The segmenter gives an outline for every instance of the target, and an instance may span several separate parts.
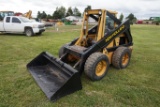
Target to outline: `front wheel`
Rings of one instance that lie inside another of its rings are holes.
[[[28,36],[29,37],[34,35],[32,28],[26,28],[25,31],[26,36]]]
[[[91,54],[88,58],[86,62],[84,67],[85,71],[85,73],[90,79],[94,81],[102,79],[106,74],[108,71],[109,65],[109,61],[107,56],[99,52],[94,52],[96,53]]]

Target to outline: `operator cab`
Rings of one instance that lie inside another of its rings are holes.
[[[106,20],[105,29],[105,33],[107,33],[114,29],[115,28],[114,25],[114,20],[112,19],[108,16],[106,16]]]
[[[83,42],[86,40],[80,40],[82,41],[80,45],[86,47],[92,46],[94,44],[98,41],[103,38],[103,36],[110,32],[111,31],[115,29],[116,24],[113,19],[108,16],[106,11],[105,14],[102,14],[102,11],[98,10],[94,11],[89,11],[85,13],[85,16],[83,26],[83,32],[82,30],[81,34],[83,37],[83,39],[86,39],[87,43]],[[112,12],[110,13],[114,16],[116,16],[117,12]]]

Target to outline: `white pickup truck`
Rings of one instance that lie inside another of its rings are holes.
[[[35,22],[37,21],[32,21],[27,18],[19,16],[7,16],[2,20],[4,21],[0,21],[0,32],[5,33],[23,33],[27,35],[25,36],[34,36],[32,35],[37,34],[39,35],[43,32],[45,31],[45,27],[43,23]]]

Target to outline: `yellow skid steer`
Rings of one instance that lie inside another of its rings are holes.
[[[118,69],[122,69],[127,67],[130,61],[133,45],[131,33],[130,28],[129,20],[122,22],[116,18],[117,12],[100,9],[96,9],[94,10],[89,10],[85,11],[83,19],[82,29],[81,30],[80,37],[62,46],[59,51],[59,58],[56,58],[47,52],[43,52],[40,54],[29,63],[27,64],[27,68],[38,84],[46,95],[50,100],[55,101],[60,98],[64,96],[72,93],[78,90],[82,89],[81,81],[80,77],[83,71],[92,81],[100,80],[106,75],[111,64]]]

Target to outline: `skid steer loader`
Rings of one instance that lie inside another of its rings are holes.
[[[82,89],[81,81],[80,77],[83,71],[90,79],[94,81],[102,79],[108,71],[110,63],[111,64],[118,69],[122,69],[127,67],[130,61],[132,49],[133,45],[132,38],[130,31],[130,27],[129,20],[122,22],[116,18],[117,12],[100,9],[95,10],[91,10],[85,11],[83,19],[82,29],[81,30],[80,37],[62,46],[59,51],[59,58],[56,58],[47,52],[43,52],[30,62],[26,65],[29,71],[48,98],[52,101],[55,101],[60,98],[64,96],[72,93],[78,90]]]

